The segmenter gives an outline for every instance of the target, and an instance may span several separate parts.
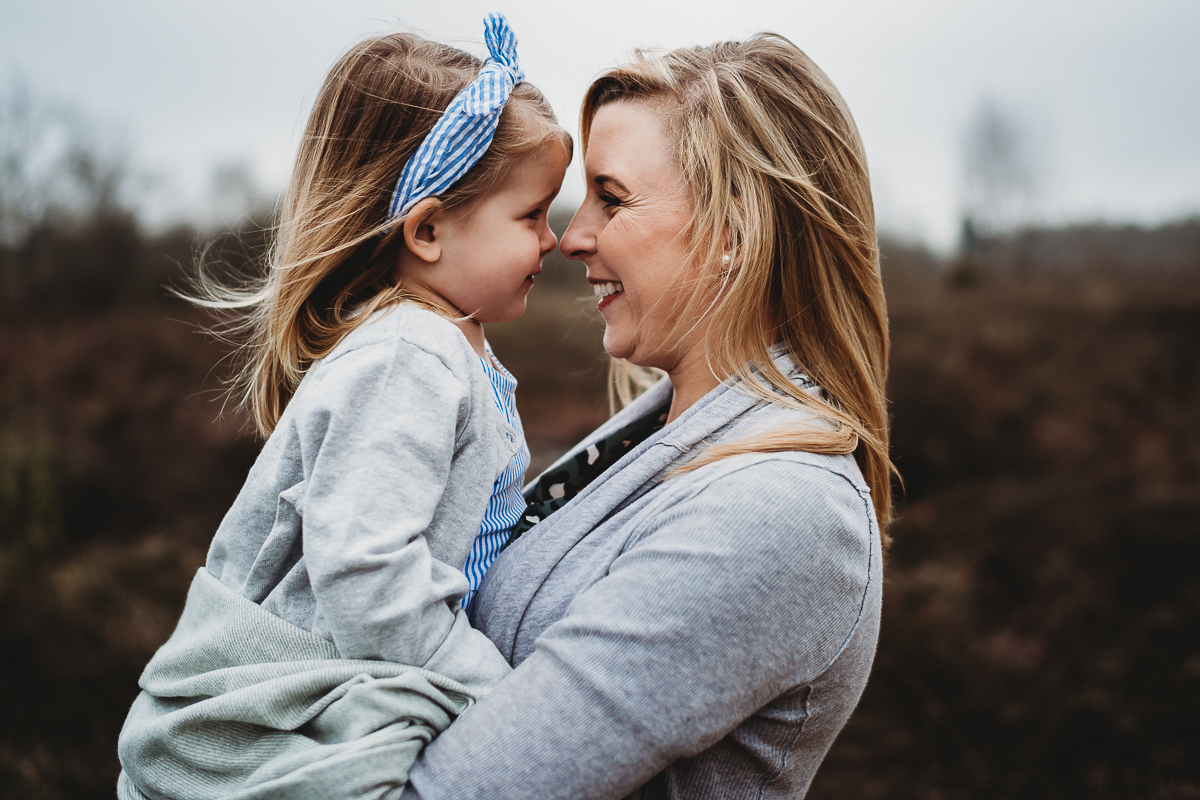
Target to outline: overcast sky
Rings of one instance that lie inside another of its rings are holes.
[[[488,10],[506,13],[520,41],[520,54],[528,79],[542,88],[569,129],[574,132],[580,95],[596,72],[626,59],[633,47],[674,47],[743,37],[758,30],[772,30],[791,38],[831,76],[855,114],[868,151],[881,227],[946,248],[954,241],[964,196],[963,134],[984,101],[1003,109],[1023,133],[1036,179],[1028,201],[1032,215],[1049,222],[1100,219],[1154,223],[1200,212],[1200,1],[1014,0],[985,2],[848,0],[607,0],[603,2],[344,0],[206,0],[188,3],[150,0],[0,0],[0,80],[10,87],[21,82],[35,95],[72,104],[96,124],[97,135],[124,147],[135,167],[155,177],[141,201],[155,219],[212,214],[211,177],[215,166],[246,163],[264,192],[275,193],[284,185],[307,110],[327,69],[349,45],[366,35],[406,28],[482,55],[482,17]],[[583,192],[577,163],[569,175],[562,202],[571,206]]]

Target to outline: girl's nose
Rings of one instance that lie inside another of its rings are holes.
[[[548,224],[548,215],[546,215],[546,221],[540,236],[540,255],[543,256],[554,250],[558,243],[558,239]]]

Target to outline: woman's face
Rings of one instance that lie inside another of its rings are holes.
[[[666,335],[678,322],[678,308],[693,288],[687,285],[689,246],[685,235],[694,209],[682,176],[672,161],[669,136],[661,120],[661,112],[653,104],[624,101],[603,105],[595,114],[589,136],[585,166],[588,193],[562,238],[561,251],[569,258],[583,261],[599,299],[598,307],[606,323],[604,346],[609,354],[642,366],[654,366],[672,373],[690,360],[701,332],[695,329],[681,342],[667,342]]]

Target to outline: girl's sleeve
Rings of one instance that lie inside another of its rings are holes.
[[[675,760],[699,754],[783,692],[814,679],[830,667],[863,618],[873,549],[870,501],[839,474],[787,459],[770,459],[723,472],[717,478],[674,495],[646,513],[647,525],[631,531],[636,543],[615,559],[607,575],[575,597],[563,618],[544,631],[530,657],[429,746],[412,771],[404,798],[468,800],[472,798],[624,798]]]
[[[324,366],[319,383],[305,388],[304,411],[298,418],[305,482],[302,514],[304,559],[319,614],[344,658],[382,659],[431,668],[470,686],[486,684],[509,672],[507,663],[487,638],[470,627],[457,602],[469,586],[461,571],[435,558],[424,535],[441,503],[462,422],[470,411],[468,389],[439,357],[401,340],[372,344],[349,351]]]

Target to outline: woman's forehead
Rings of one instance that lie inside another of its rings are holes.
[[[623,181],[641,176],[650,177],[663,170],[669,170],[674,178],[676,172],[672,161],[668,133],[660,113],[651,105],[639,102],[619,101],[600,107],[593,118],[589,133],[586,167],[589,177],[610,176]]]

